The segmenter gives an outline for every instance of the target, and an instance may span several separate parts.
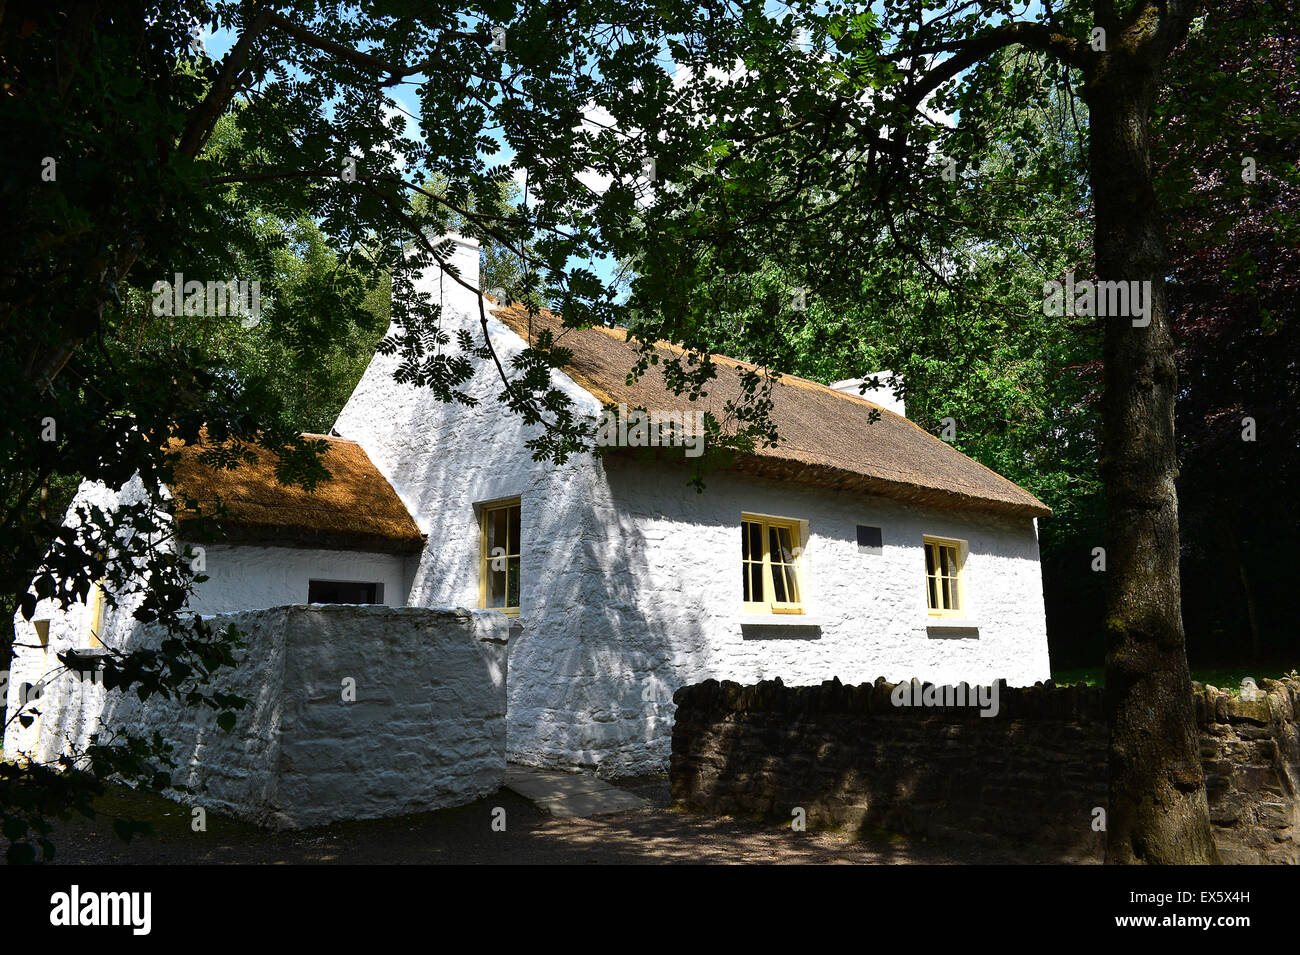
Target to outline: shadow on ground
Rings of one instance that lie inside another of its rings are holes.
[[[580,819],[556,819],[508,790],[466,806],[391,819],[353,822],[274,833],[208,812],[206,832],[192,832],[190,809],[158,797],[115,789],[99,801],[99,818],[57,824],[55,864],[595,864],[740,863],[892,864],[1045,863],[1062,861],[1054,857],[1034,858],[972,846],[928,844],[882,833],[857,841],[840,832],[797,832],[760,823],[693,815],[669,808],[667,777],[642,777],[617,782],[652,803],[650,808]],[[113,816],[149,819],[157,834],[124,844],[111,832]],[[492,830],[495,809],[505,809],[506,832]]]

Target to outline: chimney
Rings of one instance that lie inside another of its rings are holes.
[[[434,301],[442,304],[445,313],[455,312],[465,316],[477,316],[478,304],[478,292],[466,289],[460,281],[478,291],[480,279],[480,246],[477,240],[452,233],[448,233],[435,243],[435,247],[443,239],[450,239],[454,244],[450,253],[445,260],[457,270],[460,283],[449,274],[445,274],[440,266],[435,264],[428,267],[419,280],[419,287],[430,294]]]
[[[895,387],[901,391],[903,386],[902,376],[895,376],[891,371],[883,370],[876,373],[866,375],[862,378],[851,379],[835,382],[829,386],[835,390],[861,397],[901,416],[906,417],[904,398],[895,396],[894,388],[889,383],[892,378],[895,382]],[[877,377],[881,384],[876,388],[869,387],[864,391],[860,390],[863,382]]]
[[[455,233],[448,233],[447,237],[455,242],[455,250],[451,258],[451,262],[457,269],[462,280],[476,289],[479,287],[480,273],[480,244],[477,240],[459,235]]]

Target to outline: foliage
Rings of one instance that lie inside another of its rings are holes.
[[[1080,475],[1049,469],[1050,451],[1009,425],[1045,395],[1060,414],[1034,423],[1042,435],[1066,434],[1075,461],[1091,450],[1083,380],[1036,378],[1094,356],[1096,327],[1068,339],[1027,304],[1064,263],[1084,221],[1077,114],[1051,128],[1065,154],[1037,153],[1060,86],[1087,92],[1094,117],[1137,105],[1120,77],[1153,75],[1188,26],[1192,4],[1069,0],[1034,8],[1020,21],[1003,2],[857,4],[743,0],[640,6],[614,0],[538,4],[151,2],[61,10],[20,2],[0,7],[4,134],[11,145],[0,190],[15,240],[0,287],[0,336],[16,370],[0,387],[6,539],[3,591],[29,615],[35,596],[82,602],[95,580],[142,588],[145,612],[173,632],[174,659],[123,655],[121,684],[233,710],[239,701],[194,686],[228,663],[238,635],[203,633],[180,616],[193,576],[185,557],[163,541],[169,439],[234,441],[219,463],[234,467],[254,443],[280,456],[279,479],[311,485],[324,476],[316,447],[287,426],[294,405],[263,356],[305,372],[314,353],[373,333],[376,312],[365,303],[391,275],[393,328],[377,347],[401,358],[398,376],[449,401],[473,403],[462,387],[480,362],[496,362],[491,342],[443,330],[437,305],[412,280],[429,266],[460,282],[439,235],[452,217],[511,265],[520,299],[559,310],[569,325],[629,324],[644,342],[665,338],[687,349],[663,370],[681,394],[707,390],[720,334],[762,365],[833,338],[847,361],[887,362],[920,389],[913,406],[927,424],[946,413],[967,423],[962,445],[989,457],[1057,501]],[[258,357],[232,328],[158,328],[140,304],[154,282],[179,271],[202,277],[258,276],[272,303]],[[545,338],[501,370],[501,403],[540,429],[528,445],[537,458],[558,461],[588,446],[588,430],[550,376],[566,355]],[[1140,456],[1108,462],[1107,493],[1112,516],[1136,506],[1139,466],[1160,478],[1172,470],[1159,417],[1110,416],[1109,438]],[[79,475],[117,487],[138,473],[148,498],[120,514],[86,513],[88,535],[73,534],[39,502],[53,481]],[[715,442],[741,450],[780,440],[765,414],[768,377],[753,375]],[[1162,360],[1163,315],[1149,336],[1108,356],[1103,407],[1120,407],[1147,363]],[[1115,644],[1169,647],[1168,666],[1181,654],[1181,630],[1163,607],[1137,621],[1115,615]],[[1097,214],[1114,212],[1119,184],[1096,173],[1128,156],[1093,125],[1087,195]],[[706,291],[714,276],[742,276],[763,320],[727,327]],[[1092,228],[1098,269],[1154,268],[1117,228]],[[239,38],[219,63],[189,42],[192,22],[216,23]],[[1122,839],[1133,813],[1116,809],[1113,842],[1160,854],[1183,846],[1152,831]],[[855,350],[826,305],[894,335]],[[1109,532],[1164,559],[1173,539],[1112,524]],[[591,268],[604,255],[634,269],[623,297]],[[332,395],[353,365],[311,374],[312,399]],[[1123,560],[1109,579],[1131,587],[1154,563]],[[419,99],[415,128],[386,96],[397,87]],[[1161,594],[1110,586],[1140,611]],[[1111,51],[1090,46],[1094,16],[1111,35]],[[810,317],[794,315],[792,287],[807,291]],[[1148,202],[1131,205],[1131,221],[1157,219]],[[45,420],[57,423],[57,441],[40,438]],[[963,173],[956,183],[943,175],[950,158]],[[35,769],[14,786],[44,784]],[[1127,780],[1112,795],[1140,796]],[[983,162],[994,175],[967,176]]]
[[[1177,423],[1181,455],[1179,486],[1183,530],[1184,613],[1189,622],[1189,652],[1199,660],[1255,660],[1295,650],[1288,575],[1278,573],[1300,546],[1300,515],[1293,504],[1300,490],[1300,449],[1293,438],[1300,426],[1300,370],[1293,359],[1300,346],[1300,98],[1296,25],[1300,12],[1292,0],[1266,3],[1236,2],[1218,6],[1196,25],[1168,77],[1168,92],[1156,117],[1163,201],[1171,221],[1171,300],[1176,319],[1180,388]]]
[[[335,402],[389,319],[380,303],[391,275],[398,329],[378,346],[403,355],[402,376],[451,400],[468,400],[459,387],[489,351],[464,339],[449,353],[435,302],[412,293],[412,274],[445,261],[448,247],[432,239],[452,216],[503,260],[516,255],[521,293],[563,308],[579,322],[604,320],[610,299],[589,270],[567,266],[593,258],[604,219],[625,215],[622,199],[577,186],[580,172],[638,164],[613,133],[594,137],[580,128],[584,103],[618,89],[615,120],[629,126],[652,103],[630,93],[668,88],[656,59],[663,36],[681,36],[699,64],[731,62],[726,4],[700,22],[694,4],[632,13],[622,3],[545,4],[518,10],[501,6],[366,4],[128,3],[63,8],[21,1],[0,6],[1,123],[7,146],[0,195],[13,240],[0,283],[0,343],[13,371],[0,385],[3,520],[2,611],[30,618],[42,598],[64,608],[83,602],[102,580],[112,609],[127,607],[168,634],[158,649],[112,647],[103,663],[114,692],[164,694],[215,708],[227,728],[242,701],[215,688],[213,678],[236,660],[238,633],[210,630],[182,612],[196,579],[187,554],[170,536],[171,442],[207,439],[224,447],[212,463],[236,468],[257,445],[278,457],[277,478],[310,487],[326,476],[316,444],[299,436],[307,415]],[[82,753],[58,775],[35,763],[7,767],[0,809],[17,861],[49,854],[47,816],[84,809],[101,780],[116,775],[147,786],[163,780],[166,754],[134,749],[135,762]],[[580,427],[552,389],[548,371],[564,355],[543,348],[521,359],[501,396],[527,419],[551,424],[535,451],[560,456],[579,446]],[[160,316],[152,308],[156,284],[180,272],[192,281],[259,280],[266,315]],[[61,505],[79,479],[118,487],[135,478],[143,497],[115,511],[85,506],[65,522]],[[197,23],[215,24],[239,37],[219,63],[191,38]],[[423,128],[410,129],[385,92],[407,82],[417,86]],[[526,168],[529,205],[502,204],[515,170]],[[492,23],[509,21],[507,50],[493,50]]]

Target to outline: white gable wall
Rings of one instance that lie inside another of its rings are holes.
[[[344,437],[358,441],[393,485],[430,541],[412,581],[410,601],[423,606],[478,606],[479,540],[476,505],[517,495],[522,502],[521,632],[510,640],[509,757],[530,764],[592,766],[609,775],[664,771],[669,759],[673,689],[709,677],[747,682],[780,676],[788,684],[918,677],[927,681],[1031,683],[1049,676],[1036,529],[1032,520],[914,507],[879,498],[727,474],[712,474],[702,496],[686,485],[687,472],[581,455],[558,467],[533,461],[524,443],[530,433],[495,400],[502,384],[488,362],[465,389],[481,400],[476,408],[444,404],[427,392],[392,381],[393,359],[377,355],[334,427]],[[809,535],[804,560],[809,615],[822,621],[820,630],[741,627],[740,522],[742,510],[808,521]],[[968,540],[965,584],[978,630],[928,629],[924,600],[923,534]],[[446,327],[480,332],[475,299],[456,291],[445,302]],[[488,325],[504,366],[524,346],[520,337],[491,318]],[[856,524],[882,527],[884,547],[879,557],[857,553]],[[599,414],[599,402],[564,375],[555,379],[588,414]]]
[[[395,607],[406,606],[409,587],[406,560],[400,555],[356,551],[260,546],[248,544],[207,545],[204,556],[208,580],[198,585],[188,608],[202,614],[220,613],[307,603],[309,582],[314,579],[383,584],[383,598],[379,603]],[[414,565],[417,557],[408,559]]]

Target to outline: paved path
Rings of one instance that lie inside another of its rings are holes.
[[[539,769],[511,764],[507,768],[504,786],[555,816],[563,818],[584,818],[601,814],[648,808],[650,803],[634,794],[606,783],[590,773],[574,773]]]

